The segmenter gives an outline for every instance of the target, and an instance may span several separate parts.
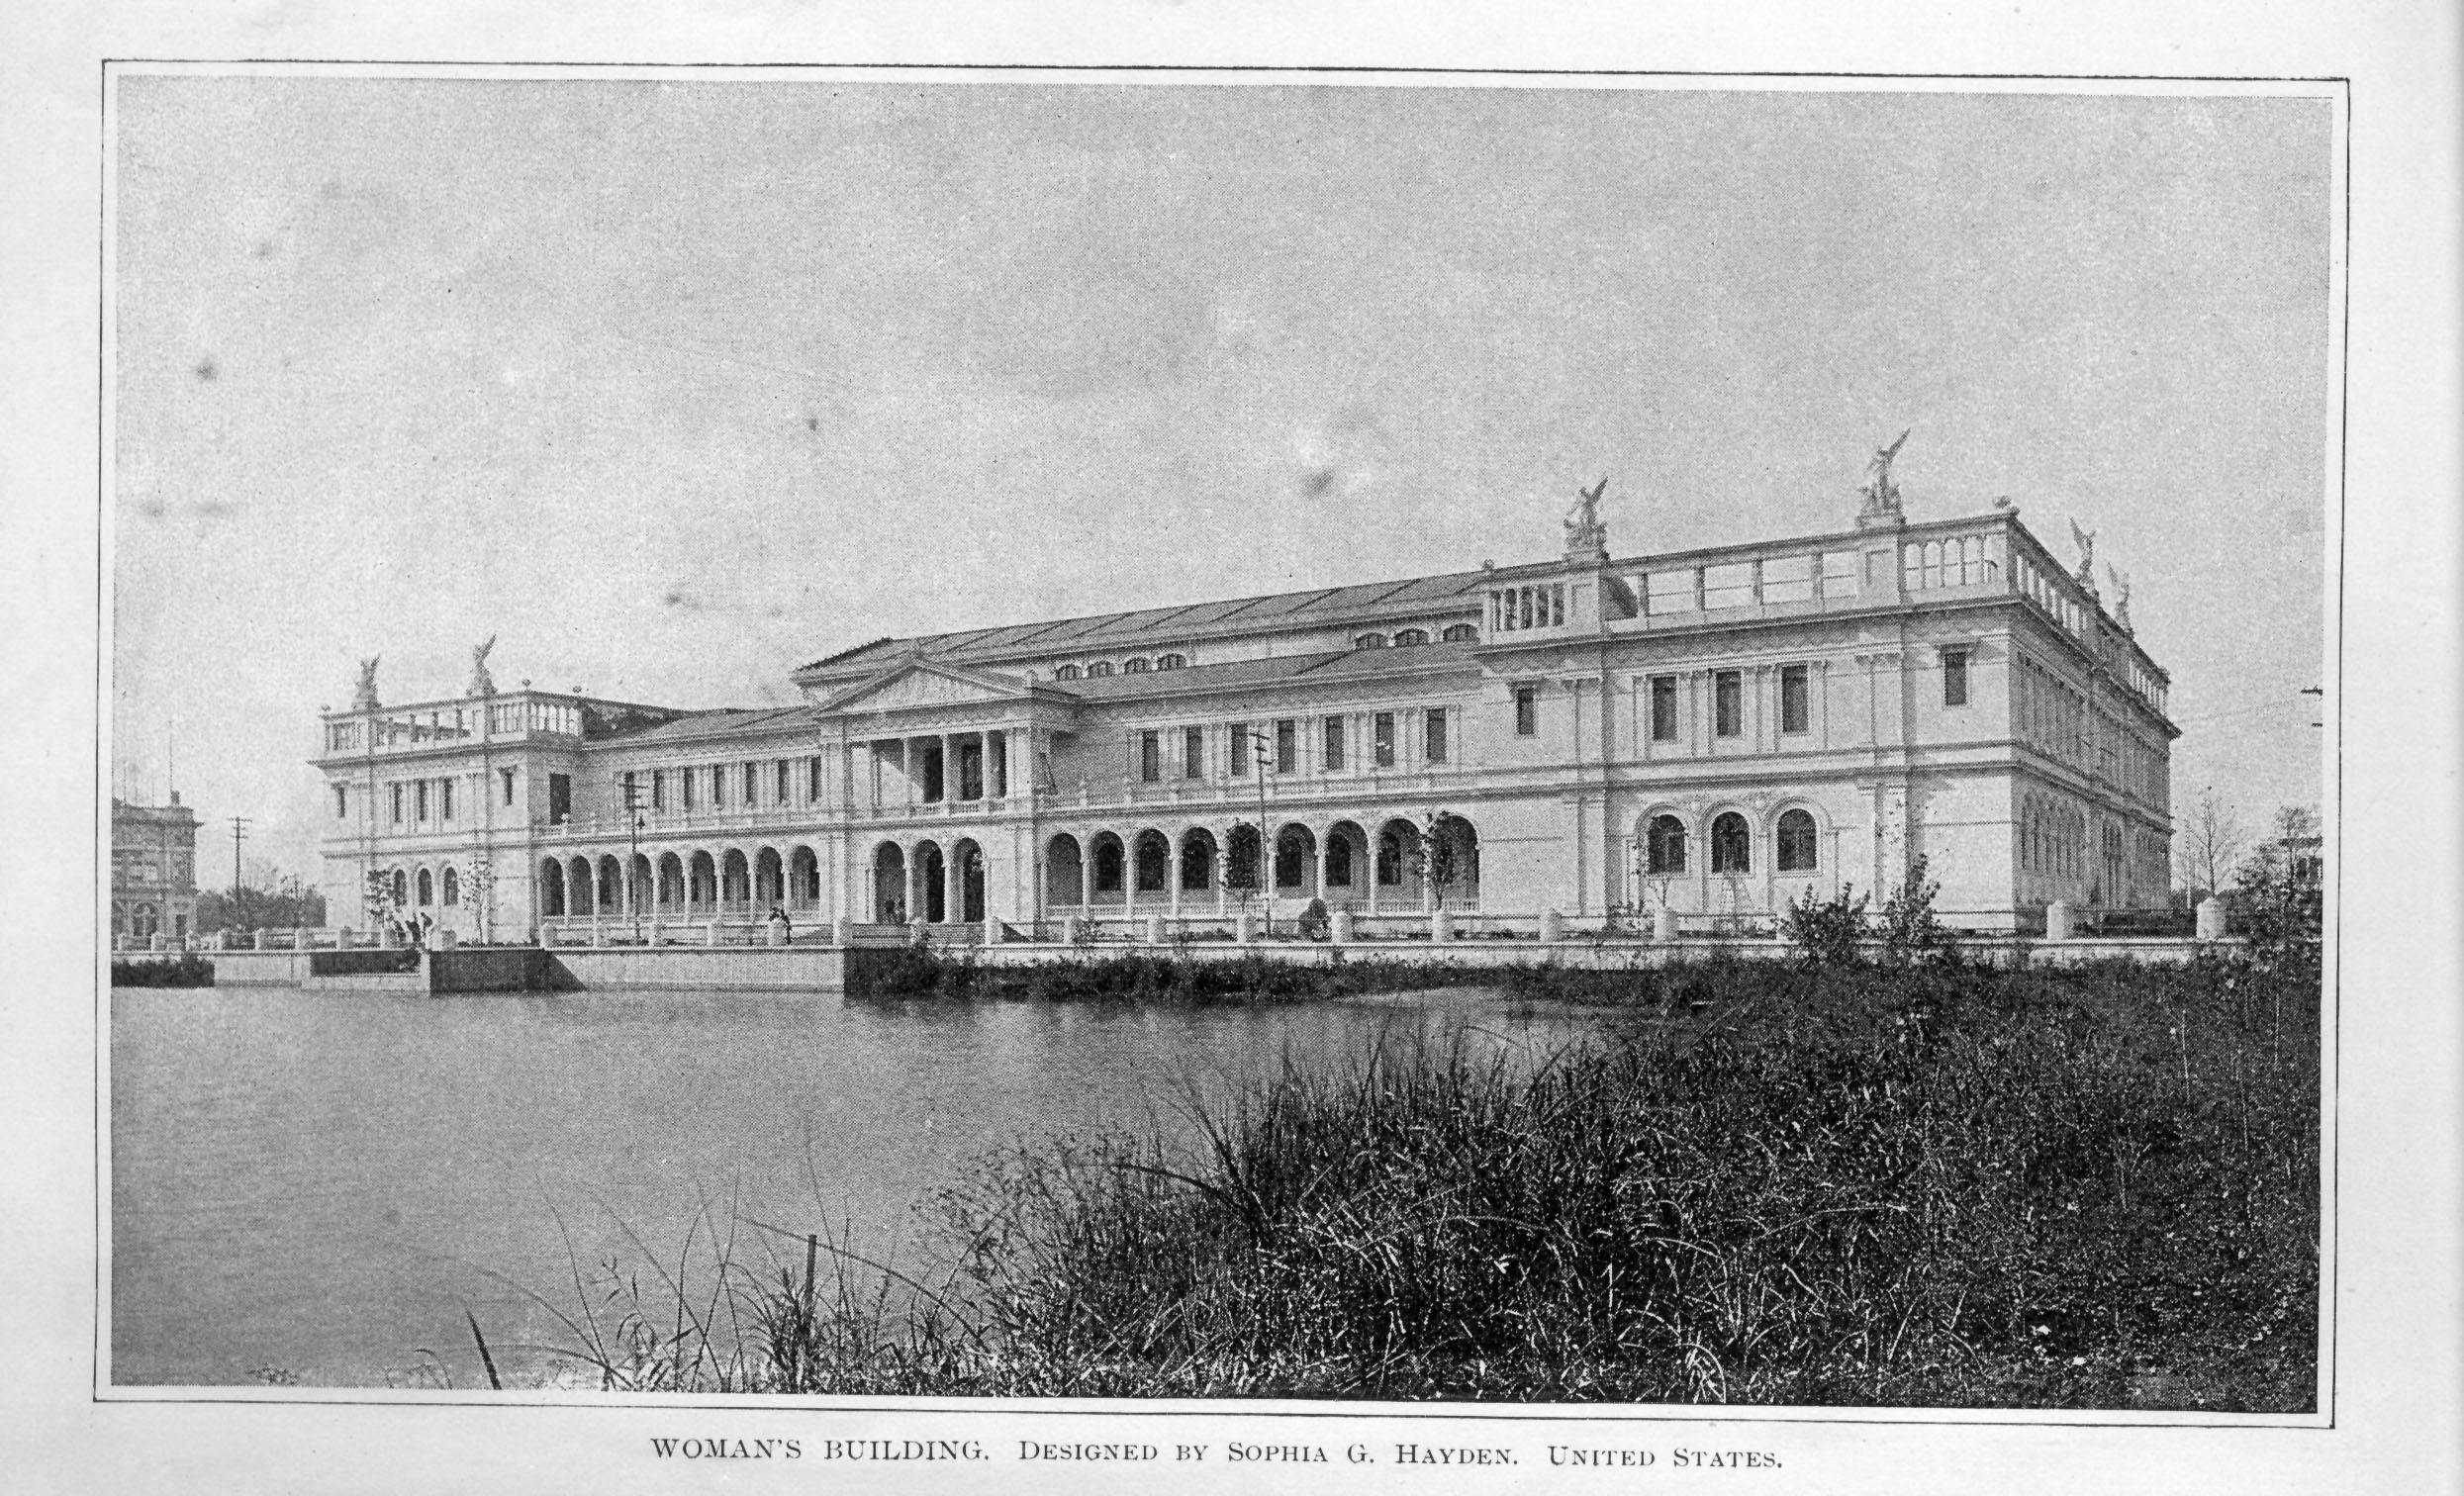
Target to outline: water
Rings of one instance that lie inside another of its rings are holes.
[[[548,1361],[522,1345],[571,1340],[523,1288],[573,1309],[572,1269],[614,1253],[649,1273],[644,1245],[672,1262],[700,1209],[828,1234],[844,1226],[860,1247],[912,1266],[928,1259],[927,1213],[916,1209],[994,1147],[1124,1126],[1188,1141],[1187,1100],[1278,1070],[1285,1057],[1349,1056],[1381,1039],[1465,1029],[1478,1042],[1546,1053],[1592,1031],[1585,1014],[1472,991],[1258,1008],[1187,1009],[1026,1004],[866,1004],[797,995],[679,993],[449,998],[313,995],[287,988],[115,989],[112,1032],[112,1377],[117,1383],[246,1384],[288,1373],[307,1386],[413,1385],[431,1351],[460,1386],[479,1379],[463,1309],[476,1311],[501,1360],[525,1369]],[[771,1240],[741,1227],[739,1257],[766,1262]]]

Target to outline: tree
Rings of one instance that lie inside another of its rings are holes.
[[[2187,812],[2178,818],[2179,829],[2176,855],[2179,875],[2194,905],[2205,894],[2212,895],[2222,889],[2248,842],[2247,830],[2234,806],[2219,797],[2213,787],[2204,788]]]
[[[2317,851],[2309,844],[2318,837],[2318,815],[2305,807],[2287,806],[2276,811],[2270,836],[2259,843],[2235,870],[2232,886],[2225,894],[2235,931],[2247,938],[2252,958],[2269,967],[2305,953],[2315,959],[2322,932],[2322,906]]]

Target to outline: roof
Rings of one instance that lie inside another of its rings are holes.
[[[1444,607],[1471,594],[1496,575],[1484,569],[1436,576],[1335,588],[1327,588],[904,638],[882,638],[803,665],[798,673],[855,664],[882,663],[910,650],[935,658],[959,660],[1030,649],[1060,653],[1169,644],[1194,628],[1211,633],[1235,633],[1251,622],[1271,627],[1334,621],[1363,609],[1405,606]]]
[[[1162,671],[1127,673],[1058,682],[1056,688],[1088,700],[1103,700],[1147,694],[1166,694],[1216,687],[1300,680],[1349,679],[1405,673],[1469,661],[1469,650],[1459,643],[1420,646],[1326,651],[1244,660]]]
[[[633,731],[613,733],[601,743],[625,746],[699,737],[714,733],[754,733],[775,729],[786,729],[812,722],[815,718],[814,708],[805,703],[791,706],[747,708],[720,708],[691,712],[670,721]]]

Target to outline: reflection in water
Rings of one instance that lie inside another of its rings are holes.
[[[450,1366],[471,1361],[462,1308],[476,1309],[504,1360],[536,1361],[521,1346],[565,1339],[536,1292],[570,1313],[574,1273],[608,1258],[674,1261],[704,1216],[721,1226],[745,1217],[846,1236],[861,1250],[913,1264],[929,1250],[915,1211],[993,1148],[1125,1127],[1187,1143],[1191,1110],[1282,1066],[1353,1058],[1379,1040],[1466,1037],[1522,1056],[1549,1053],[1593,1031],[1588,1015],[1467,990],[1258,1008],[1006,1003],[867,1004],[781,994],[574,994],[534,997],[332,997],[278,988],[115,990],[112,1035],[112,1357],[116,1382],[234,1383],[280,1368],[313,1385],[384,1385],[432,1351]],[[746,1255],[762,1261],[760,1234],[739,1226]]]

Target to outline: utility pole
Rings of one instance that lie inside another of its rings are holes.
[[[241,875],[241,844],[246,835],[247,817],[235,816],[231,818],[234,848],[233,913],[236,921],[238,915],[241,898],[242,880]]]
[[[2323,690],[2322,686],[2316,686],[2303,689],[2299,694],[2308,697],[2321,699],[2322,707],[2323,704]],[[2323,719],[2316,720],[2311,724],[2316,728],[2322,728],[2323,724]]]
[[[634,939],[637,946],[641,939],[640,912],[641,890],[636,876],[636,870],[639,865],[639,838],[643,823],[643,814],[639,799],[639,784],[630,774],[621,783],[622,798],[627,817],[630,836],[630,855],[619,885],[627,889],[626,903],[632,916]]]
[[[1256,765],[1260,807],[1257,850],[1253,868],[1253,881],[1259,893],[1263,936],[1272,937],[1272,900],[1274,885],[1272,854],[1268,841],[1267,774],[1275,760],[1266,733],[1252,731],[1250,735],[1253,759]]]

